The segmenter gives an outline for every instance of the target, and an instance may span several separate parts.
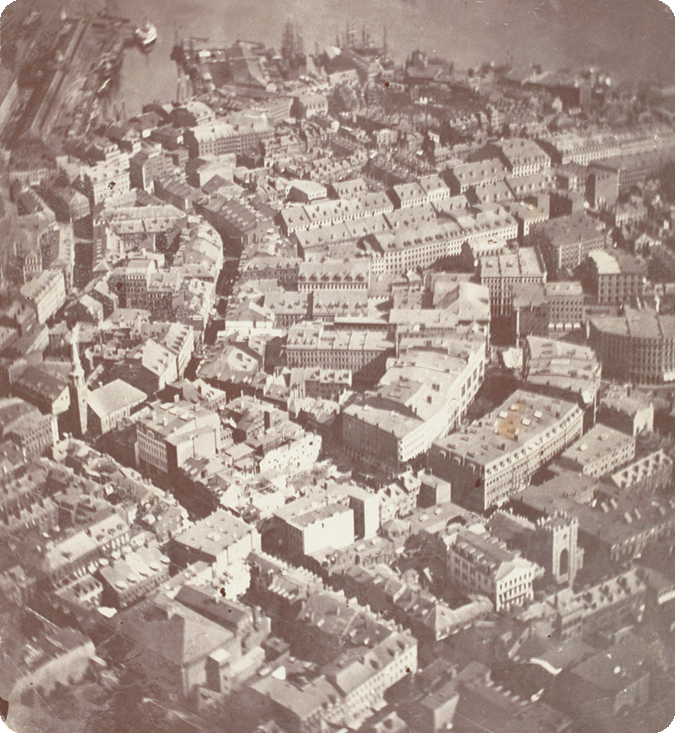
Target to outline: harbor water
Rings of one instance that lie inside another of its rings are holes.
[[[352,22],[358,33],[364,25],[378,43],[386,26],[388,48],[395,59],[401,62],[416,47],[452,60],[460,69],[491,61],[518,64],[538,63],[550,69],[596,65],[619,82],[634,84],[642,82],[669,84],[675,83],[675,18],[671,10],[659,0],[472,0],[141,0],[117,0],[119,12],[139,24],[148,18],[158,27],[159,40],[148,54],[134,48],[126,52],[119,83],[114,94],[114,102],[124,104],[127,117],[138,113],[145,102],[170,101],[176,97],[177,79],[176,67],[170,58],[176,32],[185,37],[207,38],[214,46],[230,44],[237,40],[259,40],[279,49],[284,24],[288,19],[300,23],[307,52],[313,52],[316,45],[334,44],[337,33],[344,31],[347,21]]]

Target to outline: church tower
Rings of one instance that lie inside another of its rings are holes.
[[[88,404],[88,391],[85,379],[85,374],[80,359],[78,344],[78,335],[79,327],[77,323],[73,329],[71,336],[72,358],[72,362],[73,366],[70,377],[71,419],[71,425],[73,433],[79,437],[84,437],[87,432]]]
[[[532,558],[545,568],[547,576],[559,584],[572,585],[577,574],[583,566],[584,553],[578,544],[578,519],[557,511],[552,516],[538,520],[534,540],[534,548],[535,552]]]

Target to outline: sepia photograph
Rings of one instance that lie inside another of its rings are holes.
[[[675,14],[660,0],[17,0],[0,4],[0,181],[0,732],[26,733],[661,733],[675,721]]]

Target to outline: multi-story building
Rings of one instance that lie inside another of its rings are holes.
[[[450,199],[451,195],[450,189],[445,181],[437,174],[428,174],[420,178],[419,183],[421,187],[426,195],[428,201],[433,204]]]
[[[106,554],[122,550],[128,546],[131,535],[129,527],[123,519],[116,514],[111,514],[68,537],[48,543],[43,557],[43,569],[49,581],[54,585],[59,585],[86,573],[91,567],[95,568]]]
[[[243,563],[251,552],[258,552],[261,548],[261,539],[256,527],[245,523],[226,510],[218,510],[171,539],[169,551],[171,561],[180,567],[186,567],[197,562],[204,562],[212,566],[215,575],[221,575],[230,568],[236,567]]]
[[[592,208],[599,210],[604,210],[615,206],[620,193],[619,184],[619,177],[617,171],[610,167],[599,164],[594,164],[589,167],[588,174],[586,181],[585,192],[586,198]]]
[[[362,657],[347,653],[334,664],[325,669],[326,678],[335,686],[342,698],[342,708],[341,723],[351,728],[357,728],[376,710],[382,707],[387,690],[407,675],[415,673],[418,667],[417,641],[409,631],[398,631],[391,634],[382,641],[367,649]]]
[[[497,204],[485,204],[478,206],[473,206],[465,211],[459,210],[451,215],[462,228],[463,241],[467,242],[471,247],[493,241],[507,241],[515,240],[518,236],[519,225],[516,219],[504,208]]]
[[[675,533],[675,510],[665,494],[634,492],[603,482],[594,503],[590,504],[577,504],[567,510],[573,511],[579,520],[579,532],[588,554],[593,556],[596,562],[608,564],[629,561],[637,557],[652,545],[661,543]]]
[[[168,404],[154,403],[137,422],[137,438],[136,447],[137,461],[143,470],[166,477],[182,465],[190,457],[212,457],[218,453],[221,441],[220,420],[218,414],[195,404],[183,402]]]
[[[502,140],[498,143],[488,146],[488,150],[493,151],[505,164],[513,177],[517,177],[531,175],[551,168],[551,157],[533,140],[515,138]]]
[[[311,294],[306,292],[299,293],[295,292],[273,292],[265,294],[262,305],[273,313],[274,319],[274,328],[285,328],[310,319],[311,299]]]
[[[338,402],[343,394],[352,388],[352,375],[350,370],[331,370],[312,368],[308,368],[303,371],[302,376],[298,375],[302,380],[302,391],[303,395],[310,398],[323,399]]]
[[[356,380],[375,381],[385,372],[387,358],[395,354],[395,343],[385,333],[358,331],[349,332],[330,329],[322,323],[316,324],[298,325],[289,329],[286,347],[287,365],[291,368],[317,367],[338,370],[351,370]]]
[[[605,727],[607,721],[648,705],[650,700],[650,671],[648,663],[649,653],[638,637],[628,637],[606,649],[599,651],[575,665],[562,670],[555,679],[554,694],[558,705],[582,718],[586,724],[597,730]]]
[[[148,292],[151,275],[157,272],[157,263],[155,259],[149,258],[132,258],[123,266],[117,267],[111,272],[108,283],[111,289],[118,297],[120,308],[146,308],[148,303]]]
[[[326,115],[328,111],[328,101],[324,95],[307,91],[299,94],[294,98],[294,103],[291,112],[299,119],[309,119],[316,115]]]
[[[593,418],[601,383],[601,367],[592,349],[588,347],[551,339],[529,336],[523,344],[523,361],[522,378],[528,389],[553,397],[574,400],[584,408],[591,408],[591,418]]]
[[[81,178],[83,191],[93,206],[97,205],[109,198],[125,194],[129,192],[131,188],[128,160],[125,164],[117,164],[101,163],[97,165],[88,167],[83,170]]]
[[[549,329],[556,332],[571,330],[581,327],[584,317],[584,303],[583,290],[579,282],[573,281],[561,281],[557,282],[547,282],[544,287],[546,300],[548,304]]]
[[[598,584],[576,591],[570,587],[559,591],[548,603],[552,606],[554,614],[553,632],[564,640],[588,638],[599,632],[605,632],[609,629],[616,629],[633,624],[641,619],[644,606],[647,587],[636,569],[631,569]]]
[[[522,504],[529,515],[547,516],[560,512],[575,516],[579,523],[579,536],[588,556],[601,567],[630,560],[641,554],[649,546],[671,536],[675,530],[675,509],[663,493],[631,491],[607,478],[600,481],[586,478],[576,473],[564,471],[544,484],[528,487],[518,499],[518,504]],[[584,487],[582,479],[594,481],[594,485]]]
[[[151,251],[164,247],[178,235],[187,218],[184,212],[169,204],[148,206],[133,206],[113,207],[104,209],[94,217],[94,241],[103,254],[111,254],[120,258],[130,251],[143,249]]]
[[[242,269],[240,281],[259,280],[276,280],[280,285],[291,288],[297,285],[301,260],[297,258],[271,257],[257,257],[245,263],[242,262]]]
[[[399,469],[405,464],[428,450],[434,440],[456,426],[464,417],[482,383],[486,364],[485,335],[467,330],[464,334],[444,341],[446,348],[445,352],[422,349],[411,349],[390,364],[375,390],[365,394],[349,403],[342,409],[342,438],[344,446],[350,453],[382,465]]]
[[[170,563],[169,558],[162,554],[156,546],[138,548],[135,552],[128,553],[123,557],[99,568],[98,573],[102,583],[102,600],[105,605],[117,608],[123,608],[134,603],[147,595],[169,578]]]
[[[253,243],[262,242],[272,225],[272,211],[261,207],[257,208],[244,198],[227,198],[220,195],[215,195],[205,204],[195,204],[195,210],[206,218],[219,233],[228,241],[240,247]]]
[[[605,234],[597,228],[598,224],[584,214],[574,214],[566,216],[559,217],[533,227],[531,233],[536,235],[542,239],[538,245],[547,270],[552,277],[558,277],[564,272],[572,272],[585,261],[591,251],[604,249],[605,243]]]
[[[370,276],[368,259],[348,261],[329,260],[322,262],[304,262],[299,265],[298,274],[298,289],[301,293],[319,290],[368,291]]]
[[[172,323],[169,328],[162,342],[165,347],[175,355],[176,361],[178,378],[182,378],[192,357],[195,345],[194,329],[191,326],[179,323]]]
[[[635,384],[656,385],[672,381],[675,377],[675,315],[662,315],[652,310],[637,310],[626,306],[623,315],[615,316],[609,315],[592,317],[588,324],[589,343],[593,346],[602,363],[604,372],[607,376],[626,380]]]
[[[504,162],[499,157],[475,162],[464,163],[453,167],[445,172],[445,178],[453,195],[463,194],[472,187],[476,188],[487,185],[491,185],[504,180],[508,171]]]
[[[21,295],[35,312],[38,322],[44,324],[64,305],[66,297],[65,282],[62,270],[45,270],[41,274],[25,283],[20,289]]]
[[[642,299],[646,283],[646,263],[636,259],[627,253],[618,251],[608,252],[604,250],[592,250],[588,256],[587,279],[590,291],[597,299],[598,305],[620,305],[633,302]]]
[[[654,423],[654,405],[648,396],[636,390],[629,385],[625,386],[612,384],[603,398],[599,411],[599,420],[605,424],[632,435],[636,435],[652,431]]]
[[[563,450],[581,435],[583,427],[583,411],[577,404],[518,389],[506,402],[471,425],[434,443],[429,453],[429,466],[434,473],[451,482],[456,501],[485,510],[491,506],[503,504],[509,497],[525,488],[536,471]]]
[[[129,175],[131,187],[141,189],[153,193],[155,181],[169,177],[174,172],[174,165],[172,160],[162,149],[160,145],[156,144],[148,147],[129,159]]]
[[[561,465],[570,470],[577,471],[593,477],[600,477],[629,462],[635,457],[635,438],[631,436],[602,425],[598,424],[565,451],[560,458]]]
[[[450,581],[465,595],[485,594],[493,603],[496,611],[509,610],[533,598],[533,583],[537,566],[514,551],[508,550],[505,543],[493,537],[487,531],[462,530],[445,538],[448,553],[447,570]]]
[[[662,450],[658,450],[631,463],[608,477],[609,481],[617,487],[632,492],[640,492],[649,493],[665,491],[670,487],[673,474],[673,459]]]
[[[396,230],[369,235],[363,239],[363,245],[371,260],[371,271],[373,275],[388,274],[401,274],[418,267],[428,267],[438,260],[459,257],[462,250],[462,245],[467,238],[459,224],[453,221],[440,222],[432,221],[415,228],[403,227]]]
[[[423,187],[418,182],[411,182],[409,183],[404,183],[393,186],[390,192],[390,196],[396,208],[401,209],[414,208],[429,203],[428,195]]]
[[[513,305],[513,288],[517,285],[543,285],[546,281],[547,274],[542,261],[536,250],[522,248],[515,251],[483,258],[480,262],[480,276],[481,284],[487,286],[490,292],[491,318],[506,317],[511,316]]]
[[[630,129],[618,133],[600,132],[584,135],[574,132],[563,132],[538,141],[552,157],[555,162],[565,164],[573,162],[585,165],[595,161],[616,157],[627,157],[652,152],[668,153],[675,148],[675,136],[670,129],[645,127]]]
[[[186,130],[184,137],[191,157],[199,157],[229,154],[242,154],[254,152],[260,143],[270,139],[274,136],[274,130],[263,118],[252,121],[248,126],[244,124],[236,126],[219,119],[207,123],[203,123]]]
[[[12,393],[36,406],[45,414],[62,415],[68,411],[71,405],[70,385],[68,380],[63,373],[59,373],[50,369],[46,365],[37,366],[29,365],[13,378],[12,385]]]
[[[194,349],[194,329],[188,325],[177,323],[172,323],[161,341],[149,339],[143,344],[141,360],[142,366],[155,378],[158,389],[164,389],[165,386],[182,378],[189,363]]]
[[[58,440],[58,429],[56,416],[52,414],[42,414],[38,408],[18,398],[2,398],[0,402],[0,440],[10,440],[20,448],[25,460],[35,460],[55,445]]]
[[[582,285],[575,281],[562,281],[531,284],[513,284],[512,322],[516,341],[530,335],[547,337],[551,332],[563,332],[580,328],[584,319],[584,297]]]
[[[275,517],[283,528],[283,537],[286,551],[290,558],[300,559],[327,548],[340,549],[353,544],[355,540],[355,525],[353,508],[338,502],[329,503],[310,497],[295,500],[275,512]]]

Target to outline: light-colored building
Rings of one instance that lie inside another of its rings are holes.
[[[445,353],[433,350],[411,349],[391,363],[374,391],[366,393],[344,407],[342,413],[342,440],[346,449],[359,457],[398,468],[427,451],[435,440],[453,428],[462,420],[482,383],[485,371],[486,355],[485,336],[468,330],[464,335],[445,340],[446,348]]]
[[[179,468],[189,458],[207,458],[216,455],[220,449],[221,441],[220,419],[217,413],[186,402],[168,404],[154,403],[138,421],[136,449],[138,463],[143,470],[165,476]]]
[[[496,611],[509,610],[533,598],[533,583],[538,566],[523,557],[517,552],[508,550],[505,543],[491,536],[486,531],[480,532],[466,529],[445,538],[448,553],[447,570],[451,583],[466,595],[484,595],[492,601]]]
[[[652,401],[647,395],[640,392],[629,385],[621,385],[611,384],[599,408],[599,418],[602,423],[631,435],[637,435],[653,431],[654,417],[654,406]]]
[[[612,484],[621,489],[625,489],[631,492],[638,491],[648,493],[664,491],[670,489],[673,472],[673,459],[662,450],[658,450],[631,463],[608,477]]]
[[[360,656],[348,654],[336,664],[328,666],[325,670],[326,677],[335,687],[342,697],[342,723],[352,728],[357,728],[371,715],[384,704],[384,695],[388,689],[407,675],[415,673],[418,668],[417,641],[408,630],[393,633]]]
[[[385,333],[332,330],[320,323],[295,326],[289,329],[286,350],[287,363],[290,368],[318,367],[326,369],[351,370],[357,379],[377,380],[385,370],[387,358],[394,355],[396,345]]]
[[[125,194],[131,190],[128,159],[122,163],[117,164],[107,163],[100,163],[96,165],[87,167],[82,172],[81,178],[83,190],[92,205],[97,205],[109,198]]]
[[[355,521],[353,509],[341,503],[326,503],[318,499],[308,497],[294,501],[275,512],[275,516],[283,526],[286,551],[291,557],[300,558],[328,548],[341,549],[355,543]]]
[[[564,399],[574,399],[584,406],[592,406],[596,403],[601,384],[601,367],[592,349],[588,347],[557,340],[528,336],[523,346],[523,368],[522,377],[528,389]]]
[[[459,223],[449,220],[441,222],[433,221],[423,223],[418,227],[412,229],[411,222],[395,231],[387,231],[366,236],[363,241],[363,245],[371,260],[371,275],[392,274],[403,274],[418,267],[428,267],[436,261],[460,256],[463,242],[468,238]]]
[[[331,260],[320,262],[304,262],[299,265],[298,276],[298,289],[300,293],[320,290],[343,291],[368,291],[370,276],[370,267],[367,259],[346,261]]]
[[[259,449],[262,454],[258,464],[260,472],[281,472],[295,474],[311,470],[314,466],[321,452],[322,442],[321,436],[312,432],[306,431],[296,425],[289,423],[281,430],[275,431],[278,435],[270,446],[266,446],[263,438],[261,435]]]
[[[423,187],[417,182],[401,183],[392,187],[390,195],[396,207],[400,209],[414,208],[429,203],[428,195]]]
[[[626,253],[618,251],[593,250],[588,255],[588,280],[591,293],[596,296],[598,305],[622,305],[643,298],[646,282],[646,264]]]
[[[551,333],[570,331],[581,327],[584,319],[584,295],[581,283],[574,281],[561,281],[531,284],[517,284],[513,286],[512,316],[515,336],[517,340],[530,335],[539,336],[547,336]]]
[[[113,430],[130,415],[133,409],[144,402],[148,398],[145,393],[120,379],[117,379],[88,393],[88,404],[89,412],[88,425],[95,435],[102,435]]]
[[[64,305],[66,297],[65,282],[62,270],[46,270],[25,284],[20,289],[21,295],[35,311],[38,322],[42,325],[48,320]]]
[[[452,483],[454,500],[484,510],[494,505],[501,505],[528,485],[532,476],[538,469],[564,450],[581,435],[583,427],[583,411],[577,404],[519,389],[501,405],[468,427],[435,442],[430,449],[429,462],[431,471]]]
[[[251,552],[258,552],[261,548],[261,539],[256,527],[244,522],[225,510],[220,509],[170,540],[170,559],[180,567],[186,567],[197,562],[205,562],[212,566],[215,576],[221,575],[230,568],[237,568],[243,563]]]
[[[598,424],[573,444],[561,455],[560,462],[566,469],[578,471],[592,477],[600,477],[629,462],[635,457],[635,438],[606,426]]]
[[[551,158],[536,142],[526,139],[513,138],[502,140],[492,146],[498,152],[499,156],[505,163],[512,176],[517,177],[531,175],[551,168]]]
[[[123,608],[141,599],[156,589],[163,582],[169,578],[170,560],[155,546],[140,548],[133,552],[128,553],[123,557],[100,567],[98,573],[103,585],[102,600],[105,605],[117,608]]]
[[[128,546],[131,535],[129,526],[118,514],[112,514],[71,535],[55,542],[51,541],[47,544],[44,555],[43,565],[46,576],[53,585],[58,585],[78,577],[86,575],[96,568],[104,555],[115,550],[120,551]]]
[[[191,157],[198,157],[228,154],[238,154],[247,153],[255,150],[261,141],[268,140],[274,136],[274,130],[262,116],[251,120],[246,124],[233,125],[223,120],[217,119],[207,123],[203,123],[191,128],[185,132],[185,140]]]
[[[166,386],[182,378],[193,354],[194,348],[194,329],[188,325],[177,323],[172,323],[161,342],[149,338],[143,346],[141,363],[157,380],[158,389],[162,389]]]
[[[19,446],[25,459],[29,461],[37,459],[47,450],[53,447],[58,442],[58,428],[57,419],[54,414],[42,414],[38,408],[16,397],[10,398],[0,398],[0,440],[9,440]]]

